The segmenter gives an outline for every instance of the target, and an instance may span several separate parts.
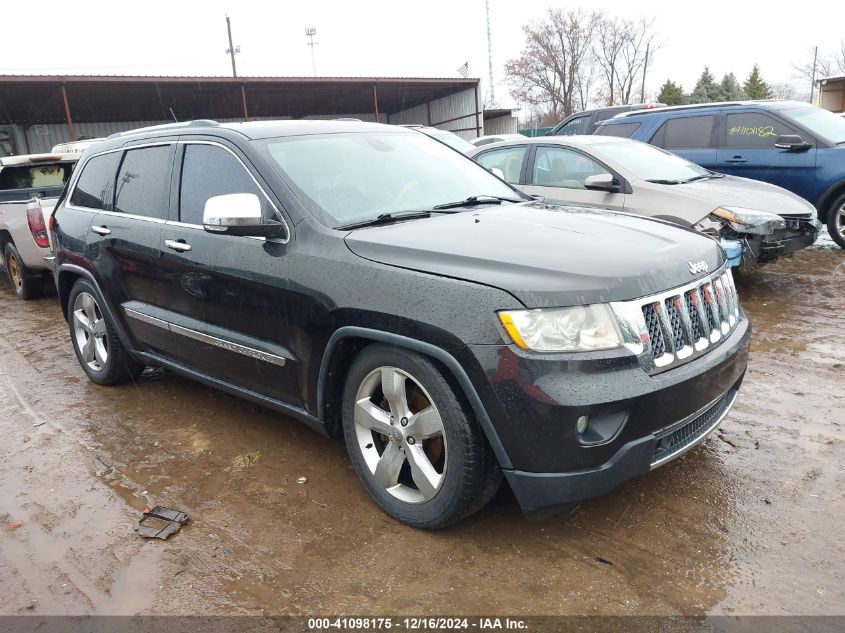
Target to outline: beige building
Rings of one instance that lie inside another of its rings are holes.
[[[815,104],[823,108],[836,113],[840,113],[845,112],[845,76],[824,78],[817,81],[818,87],[816,93]]]

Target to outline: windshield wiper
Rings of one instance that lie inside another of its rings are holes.
[[[683,184],[706,179],[720,178],[724,177],[724,174],[710,173],[711,174],[694,176],[687,179],[648,179],[647,182],[658,184],[674,185]]]
[[[406,211],[404,212],[383,213],[371,219],[361,221],[338,226],[334,228],[340,230],[349,230],[359,228],[388,224],[399,221],[431,217],[432,211]]]
[[[435,210],[474,206],[485,204],[500,204],[503,202],[510,202],[514,203],[521,202],[524,200],[490,195],[484,195],[477,195],[471,196],[463,200],[435,205],[433,208]]]

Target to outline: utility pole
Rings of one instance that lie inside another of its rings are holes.
[[[816,46],[814,50],[814,59],[812,68],[811,79],[811,89],[809,102],[812,104],[813,102],[815,82],[816,80],[816,70],[817,62],[818,46]]]
[[[315,55],[314,47],[319,43],[314,41],[314,38],[316,34],[316,27],[308,27],[305,31],[306,36],[309,38],[308,46],[309,46],[311,50],[312,66],[312,72],[314,77],[318,76],[317,75],[316,70]]]
[[[647,69],[650,51],[650,42],[647,42],[647,46],[645,56],[641,89],[641,94],[640,103],[645,103],[645,86]]]
[[[489,106],[494,108],[496,103],[494,91],[493,65],[492,56],[491,22],[490,21],[490,0],[485,0],[486,10],[487,33],[488,45],[488,57],[489,79]]]
[[[236,63],[235,58],[235,54],[240,52],[240,46],[234,47],[233,44],[232,36],[230,19],[228,15],[226,15],[226,19],[228,36],[229,47],[225,52],[230,55],[232,67],[233,77],[237,77]]]

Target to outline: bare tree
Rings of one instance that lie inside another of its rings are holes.
[[[545,19],[523,27],[526,43],[519,57],[508,61],[505,66],[505,72],[512,96],[519,101],[534,107],[539,106],[558,118],[567,116],[588,100],[593,78],[589,70],[592,59],[592,39],[602,15],[596,11],[588,13],[580,9],[572,10],[549,9]]]
[[[596,29],[596,37],[592,52],[605,80],[607,97],[607,105],[613,105],[615,101],[615,91],[617,84],[617,74],[623,48],[627,45],[628,35],[626,21],[614,18],[603,18]]]
[[[654,19],[641,18],[636,21],[621,21],[620,28],[623,43],[617,60],[616,79],[616,98],[623,104],[631,104],[635,89],[640,85],[648,59],[659,48],[653,31]]]

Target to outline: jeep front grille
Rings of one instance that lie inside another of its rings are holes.
[[[644,368],[651,374],[658,373],[685,363],[706,353],[724,339],[735,328],[739,318],[739,303],[731,271],[725,267],[718,271],[682,287],[632,301],[614,302],[612,306],[619,321],[626,347],[637,354]]]

